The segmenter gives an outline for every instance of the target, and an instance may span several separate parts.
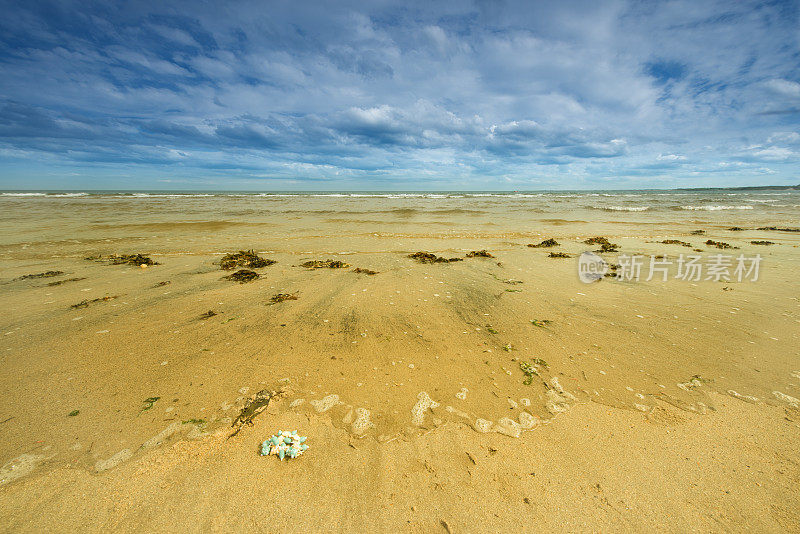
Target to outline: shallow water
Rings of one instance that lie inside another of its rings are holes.
[[[5,233],[0,242],[0,253],[9,254],[27,244],[49,252],[48,244],[58,247],[52,253],[64,252],[67,239],[74,239],[81,246],[101,246],[104,239],[118,247],[121,239],[136,240],[153,252],[217,252],[229,248],[229,240],[241,236],[270,240],[271,249],[296,252],[305,250],[307,240],[325,238],[324,245],[362,251],[385,251],[386,241],[396,238],[475,238],[532,237],[546,233],[556,226],[562,235],[572,237],[600,233],[648,236],[665,229],[686,231],[699,225],[714,228],[733,226],[762,227],[800,220],[800,192],[675,192],[641,191],[635,192],[469,193],[423,193],[283,194],[207,193],[185,194],[159,193],[0,193],[0,224],[13,225],[15,231]],[[83,253],[80,246],[65,250]],[[175,238],[185,247],[177,248]]]

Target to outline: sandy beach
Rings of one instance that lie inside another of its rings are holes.
[[[800,440],[800,354],[797,282],[800,236],[786,221],[797,220],[798,193],[622,193],[249,195],[245,194],[6,194],[0,198],[2,226],[16,229],[0,239],[0,293],[6,311],[0,318],[0,388],[0,531],[287,531],[474,532],[503,529],[529,531],[800,531]],[[579,261],[588,250],[621,270],[631,255],[644,259],[641,280],[610,275],[588,284],[579,279]],[[259,455],[261,443],[279,430],[296,430],[307,438],[308,451],[292,461]],[[732,261],[725,277],[680,278],[675,271],[681,254],[698,256],[706,267],[720,254]],[[223,269],[225,255],[249,250],[270,265]],[[734,272],[738,256],[760,258],[759,274],[739,280]],[[669,274],[646,280],[652,260],[668,261]],[[245,283],[225,278],[244,269],[258,276]],[[408,257],[423,251],[452,262]],[[264,397],[263,411],[246,411]],[[552,237],[559,245],[532,248]]]

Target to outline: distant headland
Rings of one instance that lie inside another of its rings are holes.
[[[800,184],[796,185],[787,185],[765,186],[753,186],[731,187],[709,187],[687,188],[678,188],[675,190],[684,191],[743,191],[766,190],[800,190]]]

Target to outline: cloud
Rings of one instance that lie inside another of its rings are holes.
[[[795,99],[800,99],[800,83],[783,79],[773,79],[766,82],[765,85],[768,89],[780,96]]]
[[[620,1],[548,4],[524,2],[440,4],[421,2],[407,4],[344,2],[263,5],[253,1],[234,1],[224,9],[185,1],[129,3],[114,10],[97,3],[72,1],[8,5],[0,22],[0,166],[33,162],[38,166],[119,168],[148,180],[161,169],[185,169],[200,180],[216,180],[225,189],[223,172],[289,180],[326,180],[369,188],[373,182],[401,187],[528,186],[633,185],[657,178],[692,185],[734,168],[738,180],[761,180],[768,162],[771,180],[795,181],[800,147],[791,120],[800,110],[800,80],[794,67],[799,51],[796,36],[797,7],[790,4],[697,2],[646,3]]]

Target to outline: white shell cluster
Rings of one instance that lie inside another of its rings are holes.
[[[302,436],[298,436],[297,431],[280,431],[262,443],[261,450],[261,455],[265,456],[270,455],[277,455],[281,461],[286,457],[294,459],[301,455],[309,447],[304,443],[307,438]]]

